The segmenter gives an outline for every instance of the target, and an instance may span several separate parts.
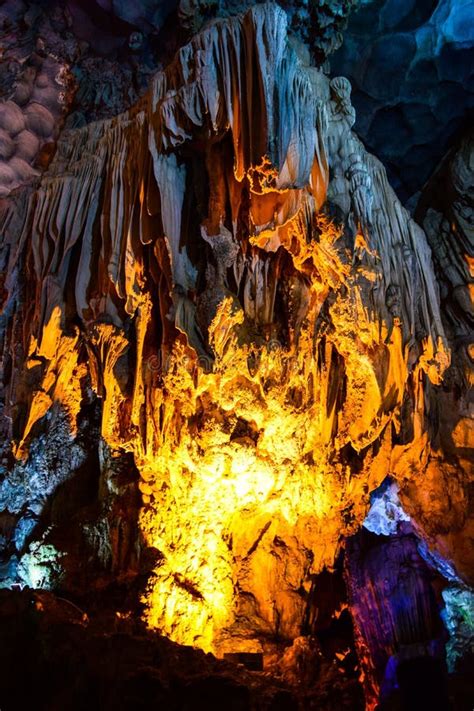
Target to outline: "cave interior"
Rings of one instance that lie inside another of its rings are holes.
[[[474,441],[472,385],[474,381],[474,3],[470,0],[48,0],[3,0],[0,5],[0,709],[162,709],[166,711],[335,711],[471,711],[474,704]]]

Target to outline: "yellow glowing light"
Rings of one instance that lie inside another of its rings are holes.
[[[80,334],[66,335],[61,330],[61,309],[54,309],[38,341],[32,339],[29,351],[31,367],[37,367],[40,357],[47,361],[41,388],[34,393],[19,455],[32,426],[57,401],[70,416],[72,430],[80,408],[82,387],[87,377],[103,402],[102,436],[111,448],[132,450],[139,472],[144,505],[139,520],[145,543],[160,552],[144,598],[146,623],[176,641],[220,653],[234,650],[259,651],[261,637],[277,634],[292,640],[299,635],[312,575],[333,564],[342,536],[349,534],[364,517],[369,503],[369,492],[381,483],[391,468],[391,421],[398,416],[407,376],[407,354],[398,319],[389,327],[363,303],[361,283],[378,284],[381,266],[361,235],[356,241],[358,259],[368,261],[364,267],[353,265],[337,244],[340,235],[332,224],[321,222],[314,237],[310,199],[301,197],[303,207],[290,219],[283,211],[279,227],[249,237],[249,250],[284,251],[295,274],[288,288],[296,287],[297,297],[283,342],[254,338],[252,319],[232,296],[223,297],[209,331],[209,341],[214,357],[212,369],[201,368],[183,333],[174,341],[158,386],[144,359],[153,304],[150,294],[137,295],[135,358],[138,364],[131,401],[117,375],[121,358],[126,358],[129,345],[123,331],[109,323],[96,323],[87,336],[88,366],[78,360]],[[441,345],[426,341],[419,365],[435,380],[446,359]],[[354,472],[339,454],[346,448],[357,453],[365,450],[362,469]],[[261,201],[274,199],[261,185]],[[330,327],[320,327],[323,307]],[[423,424],[415,422],[416,436],[422,437]],[[267,217],[267,204],[259,205]]]
[[[296,621],[302,604],[298,591],[308,584],[307,576],[332,562],[343,526],[342,513],[349,503],[361,518],[368,503],[367,491],[385,477],[388,464],[385,447],[372,459],[373,469],[364,473],[359,482],[331,456],[335,434],[340,449],[348,442],[359,451],[382,434],[391,414],[384,414],[385,392],[401,398],[404,383],[393,382],[406,374],[401,339],[393,337],[387,345],[387,330],[373,324],[358,298],[356,285],[351,285],[348,269],[333,246],[338,234],[330,225],[319,241],[305,242],[299,217],[279,231],[277,239],[291,250],[294,264],[308,273],[310,304],[298,334],[288,346],[248,345],[243,312],[230,297],[222,301],[210,329],[210,341],[216,358],[211,372],[181,366],[190,351],[176,341],[163,383],[159,414],[164,425],[155,444],[139,458],[147,504],[141,515],[141,526],[147,543],[158,549],[162,555],[144,599],[148,624],[181,643],[190,644],[220,653],[228,647],[228,635],[241,639],[231,643],[250,650],[255,648],[255,639],[242,640],[237,588],[244,583],[264,624],[275,625],[274,615]],[[323,359],[314,338],[316,317],[331,284],[336,296],[330,314],[337,327],[326,341]],[[386,381],[380,384],[373,366],[373,351],[377,347],[391,367],[385,368]],[[346,377],[345,407],[336,406],[332,386]],[[309,560],[294,560],[286,554],[286,542]],[[336,355],[344,356],[344,372],[331,371]],[[274,541],[281,541],[281,554],[270,548]],[[288,589],[277,590],[283,578]],[[338,295],[342,285],[351,292]],[[250,357],[259,365],[249,368]],[[283,607],[275,611],[279,598]],[[322,285],[320,273],[327,275]]]

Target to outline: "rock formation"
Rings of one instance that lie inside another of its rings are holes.
[[[358,4],[350,18],[341,49],[330,59],[332,70],[349,78],[353,86],[353,100],[357,115],[356,131],[369,150],[377,155],[387,168],[390,179],[403,201],[418,194],[439,163],[455,137],[471,125],[474,106],[474,77],[471,57],[474,34],[471,3],[467,0],[408,0],[402,3],[389,0],[368,0]]]
[[[291,678],[302,658],[316,658],[301,635],[315,632],[322,575],[340,569],[340,555],[346,547],[344,574],[349,597],[328,615],[334,621],[351,604],[360,678],[364,682],[368,706],[373,706],[398,645],[442,638],[432,582],[450,571],[461,597],[472,583],[472,518],[469,514],[468,424],[464,380],[450,389],[443,379],[461,361],[450,362],[452,346],[470,339],[463,256],[471,229],[469,212],[459,196],[472,196],[466,147],[456,160],[453,202],[425,210],[427,236],[396,198],[383,167],[352,131],[355,118],[348,79],[328,76],[311,62],[306,46],[288,30],[293,18],[278,6],[268,3],[206,22],[163,71],[156,73],[146,94],[124,114],[60,132],[52,160],[43,175],[9,196],[2,204],[1,429],[4,434],[0,491],[6,584],[54,589],[77,596],[87,588],[139,581],[145,624],[176,642],[217,653],[263,654],[269,669]],[[381,581],[374,579],[386,555],[392,562],[394,589],[408,559],[416,561],[407,582],[408,608],[402,613],[391,592],[376,612],[394,621],[383,638],[367,621],[376,609]],[[360,529],[365,520],[371,531],[395,538],[368,548]],[[459,432],[444,411],[454,401]]]

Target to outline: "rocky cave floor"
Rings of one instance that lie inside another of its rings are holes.
[[[90,599],[86,612],[72,601],[45,591],[26,590],[0,591],[0,608],[1,664],[3,683],[1,707],[6,710],[33,707],[50,711],[62,709],[139,709],[157,708],[169,711],[190,711],[194,709],[241,711],[255,709],[266,711],[289,711],[295,709],[363,708],[362,690],[355,680],[323,659],[317,671],[321,676],[317,689],[297,688],[266,672],[254,672],[191,647],[179,645],[155,633],[149,631],[130,613],[115,611],[110,599]],[[117,589],[111,596],[123,598],[124,591]]]
[[[344,647],[347,641],[349,613],[339,625],[328,627],[313,637],[299,638],[287,649],[278,666],[268,671],[249,671],[244,665],[217,658],[198,649],[177,644],[145,628],[136,609],[131,612],[129,603],[137,599],[136,581],[131,586],[116,585],[101,593],[95,591],[75,601],[47,591],[19,590],[0,590],[0,668],[2,672],[1,708],[5,711],[30,708],[58,711],[65,709],[161,709],[168,711],[191,711],[199,708],[208,711],[292,711],[350,709],[366,709],[355,652],[334,655],[335,646]],[[420,657],[398,666],[398,689],[392,689],[378,707],[379,711],[440,710],[469,711],[474,692],[471,660],[466,658],[455,674],[448,675],[443,665],[432,658]]]

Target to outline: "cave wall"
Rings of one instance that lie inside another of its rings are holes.
[[[472,2],[456,0],[417,0],[413,2],[398,2],[394,0],[371,0],[359,4],[351,15],[342,46],[330,59],[332,71],[348,77],[353,87],[353,101],[357,116],[356,131],[370,151],[379,157],[387,168],[390,181],[403,201],[418,195],[456,137],[462,134],[471,125],[474,106],[474,88],[471,57],[474,34],[472,19]],[[410,202],[412,209],[416,203],[416,198]]]
[[[465,261],[470,225],[469,145],[451,160],[452,201],[436,199],[436,179],[445,185],[444,167],[420,202],[419,225],[401,205],[379,160],[367,152],[352,129],[356,118],[347,79],[327,76],[293,32],[295,17],[270,3],[202,24],[165,69],[153,75],[148,92],[124,113],[77,127],[71,120],[59,134],[50,164],[2,201],[2,316],[2,478],[1,485],[4,586],[57,587],[67,594],[139,579],[146,623],[177,641],[216,651],[262,652],[273,660],[308,627],[323,572],[334,570],[347,538],[358,535],[361,525],[394,540],[380,543],[397,584],[399,567],[416,558],[407,615],[416,643],[440,637],[429,576],[451,581],[444,593],[452,639],[459,639],[456,611],[470,604],[472,520],[469,417],[466,385],[471,373]],[[361,595],[370,581],[376,591],[378,566],[356,542],[347,545],[345,574],[367,697],[374,703],[407,621],[387,594],[394,631],[382,640],[369,626],[376,607],[373,597]],[[380,513],[376,499],[388,476],[396,482],[397,500]]]

